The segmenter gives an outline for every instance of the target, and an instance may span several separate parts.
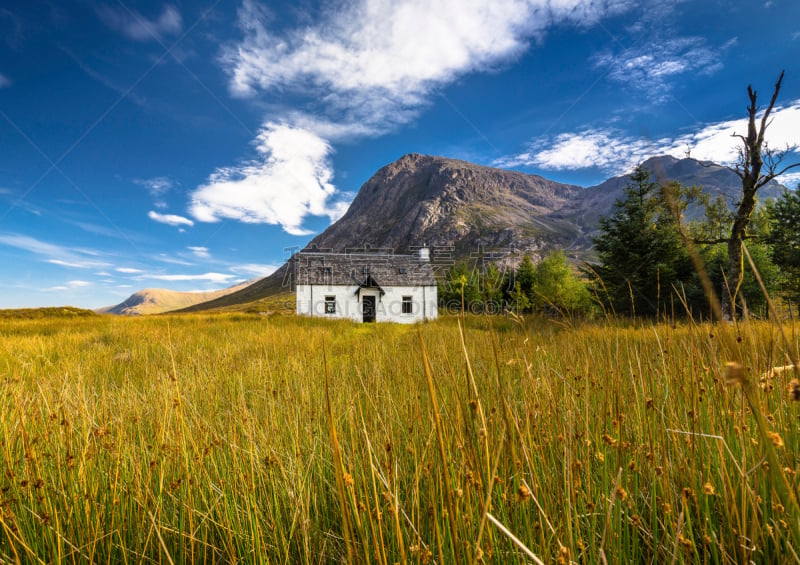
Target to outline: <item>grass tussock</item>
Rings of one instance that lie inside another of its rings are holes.
[[[449,318],[415,328],[239,314],[128,319],[104,317],[0,320],[0,562],[221,563],[255,562],[566,563],[770,563],[798,558],[798,381],[786,347],[797,348],[794,328],[747,321],[736,326],[598,324],[572,328],[505,319]]]

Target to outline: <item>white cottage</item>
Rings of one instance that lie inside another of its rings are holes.
[[[437,318],[437,287],[430,261],[429,249],[421,248],[418,255],[403,255],[368,253],[332,253],[305,251],[296,254],[293,259],[295,273],[297,314],[336,319],[348,319],[360,322],[388,321],[402,323],[413,323]]]

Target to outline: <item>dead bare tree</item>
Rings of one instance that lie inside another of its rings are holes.
[[[769,147],[764,138],[765,132],[770,123],[770,116],[774,108],[781,86],[784,75],[782,71],[775,85],[773,95],[758,125],[757,120],[757,93],[749,84],[747,88],[750,103],[747,109],[749,119],[747,135],[733,134],[741,140],[738,163],[731,170],[737,174],[742,182],[742,197],[734,214],[727,245],[729,262],[728,283],[730,292],[726,289],[722,291],[722,309],[724,318],[732,319],[735,314],[736,299],[743,280],[743,264],[742,241],[747,238],[747,229],[755,208],[757,191],[772,180],[800,164],[796,163],[780,168],[787,151],[776,151]]]

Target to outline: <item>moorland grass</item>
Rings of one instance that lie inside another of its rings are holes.
[[[776,325],[751,321],[734,326],[594,323],[566,329],[545,321],[450,317],[416,327],[353,324],[275,315],[221,314],[142,318],[86,317],[0,320],[0,560],[5,562],[106,563],[311,563],[352,561],[382,563],[565,562],[768,563],[797,559],[797,508],[775,486],[785,476],[790,499],[797,493],[798,407],[787,393],[794,371],[768,372],[789,362]],[[726,386],[727,362],[740,363],[767,429],[762,433],[740,386]],[[790,347],[797,347],[793,327],[786,326]],[[768,446],[780,465],[769,464]]]

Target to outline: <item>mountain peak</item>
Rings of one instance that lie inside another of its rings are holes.
[[[488,167],[450,158],[410,153],[383,167],[364,184],[345,215],[311,242],[311,246],[340,250],[356,247],[387,248],[403,253],[424,241],[433,246],[449,246],[495,248],[509,248],[513,246],[522,251],[534,253],[545,245],[545,241],[567,243],[577,235],[574,229],[563,230],[560,219],[550,217],[553,213],[569,205],[579,194],[581,188],[547,180],[538,176]]]

